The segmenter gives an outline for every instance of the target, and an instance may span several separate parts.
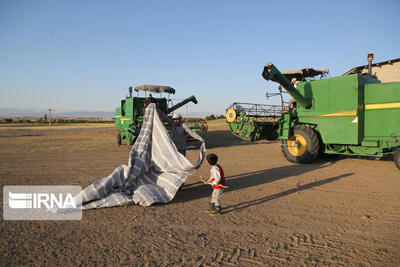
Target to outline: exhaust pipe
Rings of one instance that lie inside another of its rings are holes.
[[[132,88],[130,85],[129,90],[129,96],[131,99],[132,95]]]
[[[367,58],[368,60],[368,72],[371,76],[372,74],[372,62],[374,58],[374,54],[373,53],[369,53]]]

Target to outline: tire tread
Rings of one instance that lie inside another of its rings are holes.
[[[322,143],[319,137],[317,132],[307,125],[301,124],[294,127],[294,133],[298,133],[304,136],[307,142],[307,151],[301,156],[296,157],[291,154],[287,148],[287,146],[282,146],[282,151],[286,159],[291,162],[296,163],[311,163],[320,155]]]

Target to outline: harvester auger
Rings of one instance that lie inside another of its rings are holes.
[[[369,73],[335,77],[318,80],[303,81],[293,84],[271,63],[267,63],[262,73],[264,79],[280,83],[295,100],[293,107],[283,114],[279,121],[278,139],[281,144],[283,153],[289,161],[299,163],[308,163],[314,161],[321,153],[381,157],[392,155],[396,165],[400,170],[400,82],[381,83],[376,76]]]
[[[121,145],[124,139],[130,148],[133,145],[140,132],[144,117],[145,105],[146,97],[132,96],[132,87],[129,87],[129,96],[122,100],[120,107],[117,107],[115,113],[115,124],[120,132],[117,135],[117,144]],[[195,96],[191,96],[176,104],[168,108],[168,104],[171,103],[170,96],[171,94],[175,94],[175,89],[168,86],[150,85],[141,85],[134,88],[135,91],[139,93],[141,91],[152,93],[157,93],[161,95],[159,98],[154,97],[153,100],[162,111],[166,114],[170,113],[190,102],[197,104],[197,100]],[[190,129],[203,137],[207,129],[207,124],[205,122],[189,125]],[[162,92],[168,94],[168,99],[162,96]]]

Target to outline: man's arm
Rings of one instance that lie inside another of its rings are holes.
[[[204,140],[201,136],[194,132],[184,123],[182,123],[182,126],[186,132],[187,133],[192,137],[197,140],[201,142],[204,142]]]
[[[170,125],[172,125],[172,121],[160,108],[156,105],[158,113],[159,113],[160,117],[164,119],[164,121],[165,121]]]

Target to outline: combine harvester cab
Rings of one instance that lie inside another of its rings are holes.
[[[168,86],[150,85],[140,85],[142,86],[137,86],[133,89],[138,93],[142,91],[146,93],[145,97],[136,97],[132,96],[132,87],[129,87],[129,96],[122,100],[120,107],[117,107],[115,113],[115,124],[119,131],[117,135],[117,144],[121,146],[123,139],[131,148],[139,134],[143,121],[145,109],[145,102],[147,98],[147,92],[154,94],[155,93],[160,94],[160,98],[153,97],[157,105],[165,114],[169,114],[181,107],[190,102],[197,104],[197,100],[195,96],[191,96],[171,107],[167,105],[172,102],[170,98],[170,94],[175,94],[175,89]],[[197,124],[190,127],[196,133],[203,137],[207,129],[207,125],[203,123],[201,124]],[[168,94],[168,98],[162,97],[163,92],[164,93]]]
[[[335,77],[318,80],[297,82],[296,87],[271,63],[266,63],[262,75],[265,79],[280,83],[295,100],[294,107],[289,112],[283,113],[279,122],[278,139],[281,143],[283,153],[289,161],[299,163],[308,163],[314,161],[321,153],[381,157],[392,155],[396,166],[400,169],[400,82],[380,83],[376,76],[369,73]]]

